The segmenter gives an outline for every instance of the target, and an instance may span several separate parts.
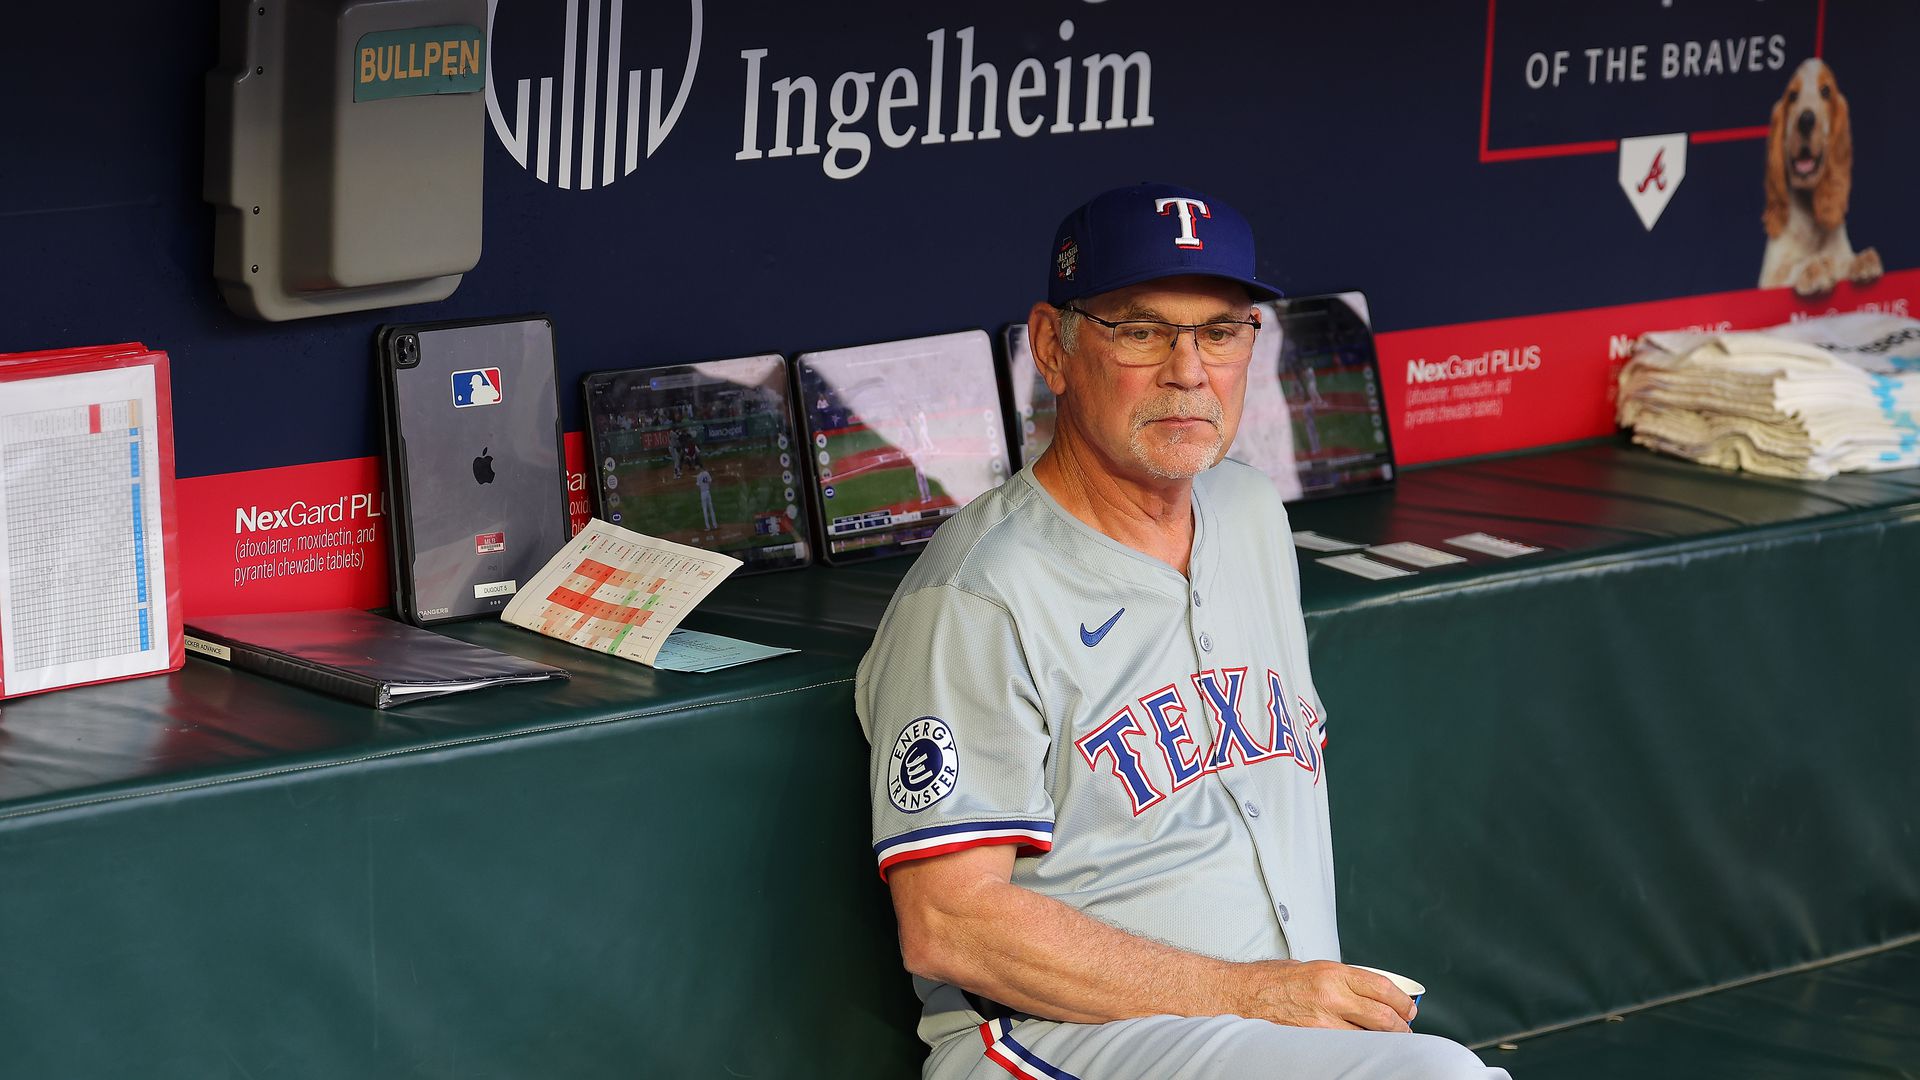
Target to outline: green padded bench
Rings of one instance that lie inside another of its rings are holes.
[[[1393,499],[1341,500],[1301,508],[1297,523],[1332,535],[1437,541],[1475,527],[1554,549],[1508,563],[1492,559],[1379,586],[1309,563],[1303,572],[1315,669],[1333,717],[1329,752],[1344,945],[1439,987],[1422,1015],[1473,1044],[1499,1041],[1920,937],[1920,808],[1910,780],[1920,760],[1920,685],[1911,658],[1920,642],[1920,473],[1849,476],[1819,485],[1736,476],[1612,444],[1414,472]]]
[[[1419,1025],[1487,1048],[1488,1060],[1525,1060],[1525,1078],[1560,1076],[1528,1037],[1860,952],[1920,941],[1920,802],[1910,795],[1920,756],[1920,679],[1910,658],[1920,644],[1920,473],[1906,472],[1805,483],[1723,473],[1611,442],[1407,472],[1395,492],[1349,496],[1293,507],[1292,526],[1354,541],[1427,543],[1481,530],[1548,549],[1513,561],[1469,554],[1469,563],[1384,582],[1363,580],[1303,558],[1302,587],[1316,681],[1329,710],[1329,763],[1343,948],[1351,960],[1410,973],[1429,986]],[[745,580],[720,603],[741,616],[872,624],[891,589],[865,569]],[[1640,1075],[1760,1075],[1659,1070],[1664,1051],[1650,1044]],[[1920,1004],[1910,995],[1883,1004],[1920,1031]],[[1616,1041],[1653,1027],[1633,1019],[1607,1028]]]
[[[864,744],[851,713],[851,674],[905,565],[898,562],[729,581],[692,625],[806,651],[708,677],[656,672],[495,625],[465,624],[458,636],[570,668],[570,683],[503,688],[375,713],[192,658],[180,674],[21,699],[0,711],[0,1077],[613,1076],[905,1077],[918,1072],[915,1008],[868,843]],[[1316,677],[1328,706],[1342,939],[1350,959],[1406,971],[1429,985],[1418,1027],[1464,1039],[1523,1078],[1915,1075],[1916,941],[1920,941],[1920,807],[1909,793],[1920,750],[1920,687],[1905,656],[1920,639],[1920,474],[1801,484],[1719,474],[1612,444],[1412,471],[1397,490],[1298,506],[1294,526],[1359,541],[1438,540],[1480,529],[1550,549],[1371,583],[1307,562],[1302,577]]]
[[[496,624],[459,624],[455,636],[568,668],[570,682],[496,688],[377,713],[191,657],[179,674],[25,698],[0,708],[0,1078],[544,1077],[913,1075],[921,1058],[912,995],[899,971],[890,913],[866,843],[864,740],[852,718],[851,675],[868,639],[822,627],[775,629],[696,612],[691,625],[806,651],[704,677],[655,671]]]

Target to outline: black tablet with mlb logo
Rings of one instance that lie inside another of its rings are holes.
[[[395,606],[403,618],[418,625],[499,613],[517,590],[570,538],[567,485],[557,400],[553,327],[546,315],[381,327],[377,340],[386,445],[391,564]]]

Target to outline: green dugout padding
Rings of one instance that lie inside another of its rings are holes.
[[[1920,808],[1909,795],[1920,752],[1920,699],[1910,658],[1920,561],[1920,517],[1787,531],[1529,578],[1511,579],[1313,617],[1314,657],[1374,657],[1371,677],[1342,662],[1339,685],[1320,688],[1336,714],[1328,754],[1344,942],[1354,959],[1418,972],[1436,991],[1422,1008],[1435,1025],[1478,1039],[1563,1022],[1920,932]]]
[[[570,668],[571,683],[506,688],[375,713],[192,658],[180,674],[29,698],[0,707],[0,1077],[539,1076],[913,1076],[918,1068],[913,1002],[868,843],[864,745],[851,713],[851,674],[904,566],[897,563],[731,581],[693,625],[806,652],[705,677],[658,673],[495,625],[465,624],[458,636]],[[1302,574],[1316,676],[1326,703],[1342,936],[1349,958],[1413,974],[1429,986],[1419,1027],[1482,1043],[1626,1011],[1627,1020],[1522,1040],[1513,1062],[1572,1069],[1552,1046],[1666,1030],[1657,1052],[1677,1055],[1694,1016],[1732,999],[1791,1013],[1800,997],[1752,999],[1773,980],[1639,1013],[1633,1009],[1920,935],[1920,813],[1910,792],[1920,749],[1914,598],[1920,595],[1920,474],[1796,484],[1722,474],[1611,445],[1417,471],[1397,491],[1298,506],[1293,524],[1357,541],[1439,541],[1478,529],[1550,549],[1370,583],[1306,561]],[[1872,990],[1879,1017],[1920,1028],[1920,1001]]]
[[[496,625],[463,624],[457,635],[570,668],[569,684],[504,688],[375,713],[192,659],[180,675],[26,699],[0,714],[0,769],[11,797],[0,807],[0,1077],[601,1077],[911,1075],[920,1056],[911,991],[899,970],[890,917],[866,839],[864,743],[851,717],[851,673],[865,640],[820,630],[777,632],[706,618],[704,628],[804,648],[806,653],[699,678],[654,671]],[[34,793],[23,788],[78,776],[88,762],[125,779]]]
[[[1910,944],[1806,971],[1796,972],[1482,1051],[1481,1058],[1530,1080],[1920,1080],[1920,944]]]
[[[1920,933],[1920,806],[1908,795],[1920,752],[1920,677],[1911,658],[1920,642],[1920,475],[1847,476],[1820,485],[1738,476],[1611,445],[1414,472],[1394,499],[1337,500],[1300,508],[1294,524],[1357,540],[1410,539],[1430,544],[1476,529],[1547,547],[1541,555],[1422,574],[1385,590],[1307,561],[1303,574],[1315,675],[1333,716],[1329,752],[1343,943],[1353,958],[1419,974],[1432,989],[1421,1014],[1435,1029],[1480,1042],[1698,991]]]
[[[1328,757],[1343,946],[1350,960],[1407,972],[1429,986],[1420,1026],[1476,1043],[1574,1022],[1920,933],[1920,804],[1906,794],[1920,759],[1920,619],[1920,473],[1852,475],[1817,484],[1735,475],[1611,443],[1409,472],[1393,494],[1344,497],[1292,507],[1292,526],[1355,542],[1414,541],[1447,551],[1445,539],[1480,530],[1545,549],[1511,561],[1467,552],[1467,563],[1379,583],[1301,559],[1315,681],[1330,711]],[[869,571],[842,593],[804,575],[752,579],[722,600],[742,616],[877,619],[887,592]]]

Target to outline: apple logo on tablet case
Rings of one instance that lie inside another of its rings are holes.
[[[491,456],[487,447],[483,447],[483,452],[473,460],[472,465],[473,474],[477,482],[481,484],[490,484],[495,478]]]

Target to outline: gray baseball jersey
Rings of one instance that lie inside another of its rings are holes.
[[[1195,534],[1187,577],[1075,520],[1024,470],[946,522],[900,587],[860,668],[856,692],[858,714],[871,745],[873,836],[881,874],[905,861],[987,844],[1019,845],[1012,881],[1130,932],[1226,960],[1339,958],[1324,763],[1326,714],[1310,679],[1290,529],[1271,482],[1252,468],[1225,461],[1194,481]],[[925,1004],[920,1033],[931,1044],[992,1021],[957,987],[915,981]]]

